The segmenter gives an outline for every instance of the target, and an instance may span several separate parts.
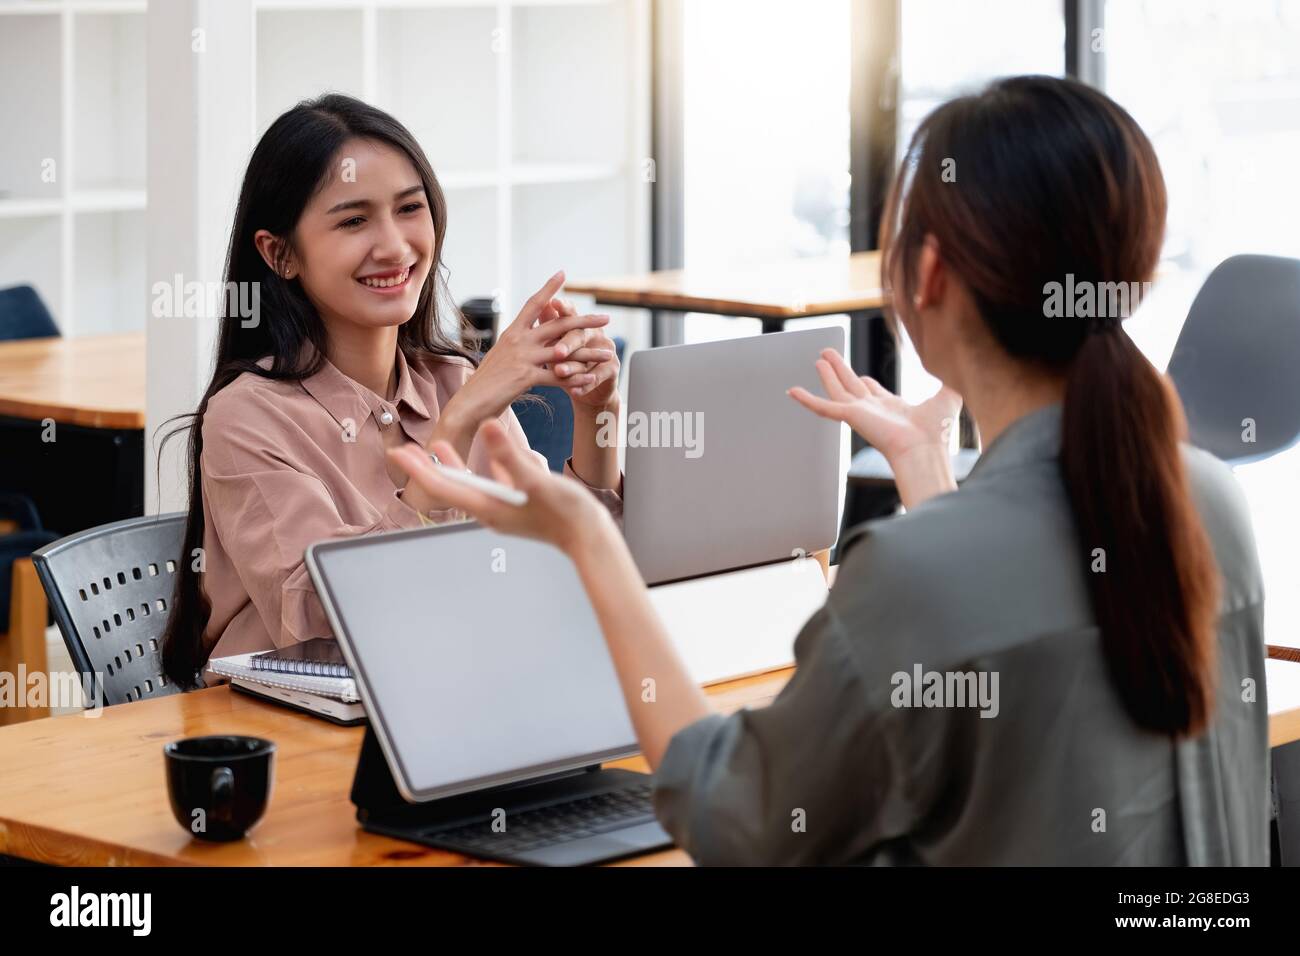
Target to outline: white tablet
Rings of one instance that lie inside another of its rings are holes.
[[[454,525],[319,543],[307,549],[307,565],[400,792],[409,801],[426,801],[623,758],[639,750],[601,631],[573,565],[559,550],[538,542],[499,534],[472,522]]]

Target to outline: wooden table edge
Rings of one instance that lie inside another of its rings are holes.
[[[0,397],[0,416],[40,422],[48,417],[58,424],[73,425],[91,428],[125,430],[143,430],[147,422],[143,412],[128,410],[114,410],[90,409],[78,406],[52,404],[45,402],[31,402],[10,398]]]
[[[722,300],[687,294],[614,289],[602,286],[598,283],[574,283],[565,285],[565,292],[593,295],[597,304],[681,312],[695,312],[708,314],[765,319],[787,319],[819,317],[880,308],[884,302],[883,298],[866,302],[856,299],[851,299],[822,302],[800,308],[732,299]]]

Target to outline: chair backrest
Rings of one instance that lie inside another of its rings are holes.
[[[59,336],[59,330],[54,320],[36,290],[31,285],[22,285],[0,290],[0,340],[12,340]]]
[[[34,552],[33,560],[55,618],[75,667],[83,677],[97,675],[103,686],[103,705],[108,705],[176,693],[177,689],[162,673],[160,658],[161,640],[171,609],[175,582],[182,558],[185,514],[181,512],[114,522],[60,539]]]
[[[564,389],[552,386],[534,386],[527,394],[539,400],[531,401],[515,401],[513,409],[531,449],[540,453],[546,457],[551,471],[560,472],[571,453],[574,424],[572,405]]]
[[[1242,254],[1225,260],[1211,272],[1194,300],[1167,368],[1186,409],[1191,443],[1235,464],[1266,458],[1300,441],[1300,342],[1300,259]]]

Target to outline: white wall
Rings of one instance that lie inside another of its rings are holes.
[[[147,158],[148,165],[147,274],[150,285],[181,275],[184,281],[221,282],[225,249],[243,169],[252,147],[252,105],[251,0],[169,0],[151,3],[148,11]],[[169,443],[159,482],[155,477],[156,431],[168,418],[193,411],[210,376],[216,321],[152,313],[147,321],[146,513],[183,509],[187,496],[183,464],[184,440],[181,436]]]

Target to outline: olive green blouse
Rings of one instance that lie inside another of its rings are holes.
[[[655,807],[664,826],[700,864],[891,864],[1262,865],[1268,862],[1268,759],[1261,578],[1247,507],[1228,467],[1190,447],[1184,455],[1197,505],[1223,576],[1217,704],[1209,731],[1185,742],[1139,728],[1122,706],[1103,656],[1088,593],[1088,573],[1142,573],[1100,564],[1089,543],[1078,540],[1059,468],[1061,406],[1050,406],[1014,422],[987,450],[959,491],[934,498],[903,516],[867,523],[845,536],[837,578],[826,605],[807,622],[795,644],[797,671],[771,706],[705,718],[675,734],[655,778]]]

